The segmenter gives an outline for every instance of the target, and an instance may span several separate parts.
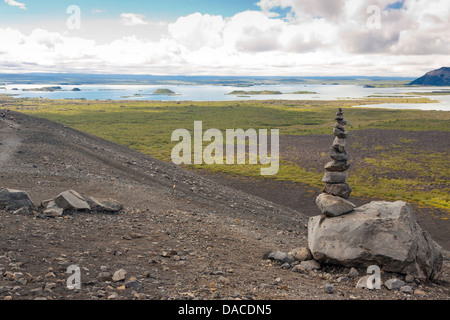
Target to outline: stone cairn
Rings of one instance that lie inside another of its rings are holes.
[[[322,180],[325,184],[322,193],[316,199],[316,203],[323,214],[330,217],[337,216],[350,212],[355,208],[355,205],[345,199],[349,198],[352,188],[347,184],[348,176],[347,170],[350,168],[349,157],[346,149],[347,141],[346,120],[344,119],[342,110],[340,107],[335,118],[336,122],[334,126],[334,135],[335,137],[329,154],[333,161],[328,162],[324,167],[326,171]]]

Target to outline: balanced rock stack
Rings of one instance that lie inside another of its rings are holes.
[[[325,184],[323,191],[316,199],[316,203],[323,214],[330,217],[342,215],[351,211],[355,208],[354,204],[346,200],[349,198],[352,188],[347,184],[348,176],[347,170],[350,168],[349,157],[346,149],[347,139],[346,123],[341,107],[339,110],[336,114],[334,130],[335,139],[334,140],[329,154],[332,160],[325,165],[326,172],[322,180]]]

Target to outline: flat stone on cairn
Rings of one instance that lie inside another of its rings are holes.
[[[333,160],[327,163],[324,167],[326,171],[322,180],[325,184],[321,195],[316,198],[316,203],[323,214],[330,217],[342,215],[352,211],[355,205],[345,199],[349,198],[352,189],[347,183],[348,175],[347,171],[350,166],[348,154],[346,150],[347,142],[347,132],[345,127],[347,123],[344,119],[343,113],[340,107],[335,118],[336,122],[333,131],[335,138],[332,144],[329,155]]]

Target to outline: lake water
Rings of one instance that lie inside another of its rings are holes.
[[[267,100],[271,99],[290,100],[330,100],[367,98],[369,96],[385,96],[406,97],[414,100],[416,96],[405,96],[404,93],[412,92],[450,91],[450,87],[421,87],[369,88],[353,85],[306,85],[300,84],[264,85],[257,85],[249,87],[222,86],[212,85],[81,85],[77,86],[71,85],[59,85],[63,90],[50,92],[38,91],[21,91],[27,89],[55,86],[55,84],[34,85],[9,85],[0,90],[0,94],[11,94],[21,97],[57,99],[77,99],[84,98],[90,100],[147,100],[170,101],[221,101],[244,100]],[[450,111],[450,95],[428,96],[431,100],[438,100],[440,103],[426,104],[388,104],[368,105],[363,107],[379,107],[397,109],[413,109]],[[260,91],[264,90],[279,91],[284,94],[270,95],[261,95],[239,96],[226,94],[235,90],[250,91]],[[153,92],[160,88],[172,90],[177,95],[154,95]],[[305,91],[316,92],[313,94],[291,94],[297,91]],[[78,88],[82,91],[70,91],[74,88]]]

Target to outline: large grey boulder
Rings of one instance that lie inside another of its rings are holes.
[[[64,210],[71,210],[76,211],[89,210],[91,209],[89,205],[85,199],[79,194],[75,191],[73,190],[69,190],[61,193],[53,200],[55,202],[56,206]]]
[[[26,192],[12,189],[6,188],[0,191],[0,208],[4,208],[8,210],[17,210],[23,207],[30,209],[36,205],[32,201],[29,196]]]
[[[393,202],[375,201],[357,208],[345,215],[323,219],[320,215],[309,218],[308,233],[308,244],[314,259],[321,263],[335,264],[350,267],[366,267],[370,265],[376,265],[386,271],[408,274],[420,279],[437,279],[443,263],[443,255],[442,248],[432,240],[429,234],[421,229],[414,218],[412,209],[409,204],[402,201]]]

